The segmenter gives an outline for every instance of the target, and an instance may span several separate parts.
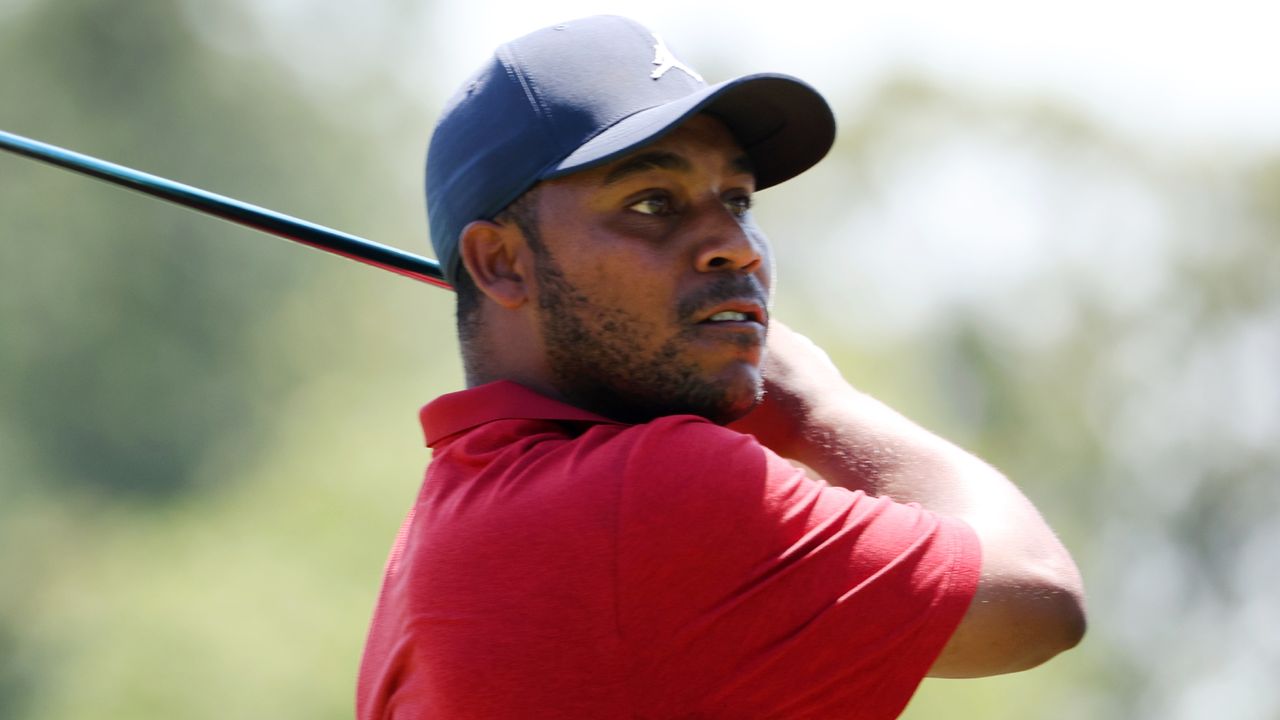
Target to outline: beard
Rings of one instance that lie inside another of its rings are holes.
[[[640,340],[646,336],[648,324],[626,310],[596,305],[567,279],[544,246],[535,252],[535,271],[541,291],[538,300],[541,329],[547,345],[547,358],[555,387],[571,404],[613,419],[631,423],[645,422],[665,415],[693,414],[723,425],[743,415],[762,399],[763,385],[757,378],[753,388],[745,392],[741,385],[708,377],[705,371],[681,353],[696,339],[697,327],[691,322],[685,323],[679,332],[657,348],[647,348]],[[684,322],[701,309],[729,299],[747,297],[764,298],[765,294],[755,278],[726,274],[678,304],[677,317]],[[757,343],[745,336],[735,340],[747,348]]]

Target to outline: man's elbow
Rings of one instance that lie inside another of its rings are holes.
[[[1016,666],[1004,672],[1016,672],[1037,667],[1063,652],[1074,648],[1083,640],[1087,627],[1086,608],[1082,589],[1078,584],[1064,584],[1044,589],[1043,601],[1036,603],[1036,630],[1026,644],[1024,653],[1017,659]]]
[[[1010,652],[1008,656],[1009,667],[1000,673],[1017,672],[1037,667],[1065,651],[1075,647],[1083,640],[1087,627],[1084,591],[1078,575],[1072,567],[1071,571],[1043,577],[1026,589],[1027,596],[1020,602],[1022,621],[1026,625],[1015,635],[1021,639],[1019,651]]]
[[[1085,597],[1077,575],[1065,578],[1040,576],[1034,580],[1024,577],[1018,582],[980,589],[964,621],[929,673],[933,677],[974,678],[1019,672],[1036,667],[1080,643],[1086,631]]]

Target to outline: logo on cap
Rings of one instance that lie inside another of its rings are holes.
[[[656,80],[661,78],[666,72],[672,69],[680,69],[700,83],[706,83],[701,75],[677,58],[668,48],[660,36],[654,33],[653,37],[655,41],[655,56],[651,64],[658,66],[649,76]]]

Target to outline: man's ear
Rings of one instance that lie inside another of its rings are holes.
[[[505,225],[486,220],[476,220],[465,226],[460,236],[459,252],[461,261],[480,291],[504,308],[513,309],[520,307],[529,299],[529,288],[526,282],[526,269],[522,259],[525,246],[524,238],[514,225]]]

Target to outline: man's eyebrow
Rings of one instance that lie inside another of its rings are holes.
[[[612,184],[632,175],[654,169],[662,169],[680,172],[686,172],[692,169],[690,162],[684,157],[674,153],[662,151],[652,151],[639,154],[624,161],[615,167],[606,175],[601,184],[605,186]]]
[[[609,171],[602,182],[602,186],[610,185],[632,175],[654,169],[661,169],[679,172],[687,172],[692,169],[691,163],[681,155],[664,151],[652,151],[639,154],[624,161]],[[730,168],[736,173],[754,176],[754,168],[749,156],[744,154],[730,160]]]
[[[751,175],[754,179],[755,173],[754,166],[749,156],[744,154],[733,159],[730,164],[733,171],[737,173]]]

